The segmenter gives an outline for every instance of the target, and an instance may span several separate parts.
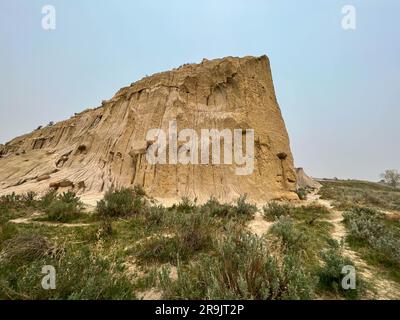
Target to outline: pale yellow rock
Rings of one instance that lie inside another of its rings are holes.
[[[322,186],[319,182],[313,179],[306,174],[303,168],[295,168],[296,173],[297,177],[297,184],[298,188],[302,188],[317,189],[321,188]]]
[[[188,64],[168,72],[159,73],[141,80],[118,91],[112,99],[103,101],[101,107],[86,110],[69,119],[16,138],[0,148],[0,194],[29,191],[45,192],[50,184],[70,180],[79,194],[100,194],[113,187],[141,185],[152,196],[164,201],[177,200],[184,196],[204,201],[213,196],[223,201],[230,201],[245,193],[250,199],[259,202],[275,199],[296,199],[296,179],[287,131],[276,99],[268,57],[228,58],[204,61],[200,64]],[[191,128],[200,133],[200,129],[255,129],[255,153],[254,170],[251,175],[240,176],[235,174],[236,165],[181,165],[165,164],[150,165],[146,160],[146,149],[149,145],[145,138],[148,129],[161,128],[167,132],[170,120],[177,120],[178,129]],[[35,178],[54,171],[49,180],[38,182]]]

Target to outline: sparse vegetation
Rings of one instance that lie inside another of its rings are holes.
[[[348,242],[355,248],[362,252],[364,257],[371,263],[382,266],[388,270],[395,279],[400,279],[400,229],[396,222],[389,221],[384,214],[376,210],[368,208],[355,208],[344,213],[345,223],[349,231]]]
[[[329,222],[331,211],[317,204],[300,205],[271,202],[263,207],[264,219],[274,223],[261,238],[249,233],[248,224],[258,210],[244,195],[231,204],[221,203],[213,197],[201,205],[185,197],[177,205],[167,208],[148,198],[141,188],[132,189],[110,190],[98,204],[94,214],[83,213],[81,200],[73,193],[59,194],[55,191],[50,191],[41,197],[33,193],[22,195],[11,194],[0,198],[0,299],[133,299],[150,289],[161,291],[165,299],[310,299],[322,297],[354,299],[363,297],[362,280],[357,277],[357,290],[342,290],[342,266],[354,264],[331,237],[333,225]],[[361,253],[365,260],[390,272],[400,283],[398,242],[400,231],[397,220],[391,220],[377,210],[349,207],[344,216],[348,231],[347,244]],[[41,290],[41,266],[51,264],[57,269],[57,290]],[[18,224],[9,221],[16,218],[29,216],[34,212],[42,213],[32,220],[38,224]],[[76,219],[87,222],[84,226],[70,224],[68,228],[58,224],[39,224],[43,221],[69,222]],[[388,186],[381,186],[374,191],[386,192]],[[175,276],[171,276],[171,268],[176,269]],[[340,185],[343,181],[334,181]]]
[[[176,209],[178,212],[189,213],[196,207],[196,199],[193,201],[192,201],[187,197],[183,197],[176,207]]]
[[[243,195],[237,199],[233,204],[221,204],[217,199],[213,197],[208,200],[203,206],[201,206],[200,210],[207,213],[212,216],[224,219],[233,219],[239,221],[245,221],[251,219],[257,211],[257,207],[253,204],[247,202],[247,196]]]
[[[202,211],[203,211],[211,215],[211,216],[223,218],[233,218],[234,213],[233,206],[228,204],[220,204],[216,198],[212,197],[202,206]]]
[[[322,187],[320,191],[321,199],[326,199],[333,200],[335,207],[341,210],[346,210],[356,206],[367,206],[382,209],[400,211],[400,189],[381,184],[369,182],[349,180],[349,181],[340,180],[338,181],[321,181]]]
[[[293,208],[289,204],[283,203],[273,202],[271,202],[264,206],[263,205],[263,210],[264,218],[269,221],[274,221],[284,216],[288,216]]]
[[[45,220],[60,222],[69,222],[80,217],[83,208],[83,204],[74,192],[67,192],[59,195],[53,194],[47,194],[42,202],[43,207],[46,214]]]
[[[28,264],[16,263],[15,258],[11,263],[4,259],[0,264],[0,299],[130,299],[135,298],[132,286],[128,279],[125,275],[123,266],[117,262],[117,258],[94,250],[90,250],[86,247],[82,247],[78,250],[70,248],[60,257],[47,255],[43,255],[49,248],[42,243],[36,240],[34,246],[26,250],[17,249],[17,256],[27,257],[31,260]],[[56,271],[56,290],[44,290],[41,286],[41,282],[43,275],[41,272],[43,265],[53,265]],[[26,246],[26,242],[24,241],[16,246]]]
[[[324,290],[329,293],[336,293],[348,299],[358,299],[363,288],[363,282],[356,272],[355,286],[355,289],[343,289],[342,282],[344,276],[342,268],[350,266],[354,267],[354,263],[348,258],[343,256],[340,243],[335,242],[331,242],[331,248],[324,250],[321,254],[323,265],[319,269],[317,273],[319,278],[319,286],[321,290]]]
[[[257,212],[257,206],[254,205],[247,202],[247,195],[244,195],[239,197],[236,201],[235,205],[233,208],[236,214],[243,217],[250,218]]]
[[[165,236],[161,235],[148,239],[144,243],[139,245],[138,252],[138,257],[140,261],[146,262],[168,262],[176,265],[178,257],[185,262],[188,258],[201,251],[206,251],[210,249],[212,244],[212,235],[215,228],[215,222],[213,222],[210,215],[196,208],[191,214],[175,211],[172,214],[174,219],[173,226],[170,230],[172,233]]]
[[[306,233],[299,230],[295,227],[295,223],[291,218],[287,217],[282,217],[270,228],[270,233],[276,236],[281,242],[285,251],[300,256],[307,256],[307,251],[309,247],[309,239]]]
[[[326,208],[316,204],[312,204],[305,206],[293,206],[286,203],[271,202],[264,206],[263,207],[263,212],[264,218],[268,221],[276,221],[283,217],[291,217],[295,219],[308,219],[307,222],[311,224],[316,220],[322,217],[329,215],[329,210]]]
[[[216,247],[216,252],[213,256],[203,255],[193,264],[186,266],[178,265],[178,279],[174,281],[168,276],[168,270],[163,270],[160,274],[160,282],[166,298],[171,299],[309,299],[313,297],[313,286],[315,282],[313,278],[305,272],[298,259],[294,256],[284,254],[277,248],[275,252],[271,252],[264,240],[250,234],[230,232],[227,237],[217,242]]]
[[[300,200],[305,200],[307,199],[307,195],[308,193],[307,189],[303,188],[298,188],[296,192]]]
[[[52,248],[47,240],[43,237],[35,235],[20,235],[13,238],[4,242],[2,246],[2,259],[14,262],[26,263],[32,261],[36,259],[42,258],[49,254]]]
[[[386,170],[381,176],[385,182],[389,185],[394,188],[398,187],[400,184],[400,174],[397,170],[393,169],[389,169],[391,170]]]

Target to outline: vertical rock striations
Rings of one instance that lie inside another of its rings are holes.
[[[223,201],[229,201],[243,194],[256,201],[285,198],[295,198],[296,179],[287,131],[275,95],[269,62],[267,56],[236,58],[230,57],[213,60],[204,60],[199,64],[187,64],[173,70],[152,75],[118,91],[112,99],[103,102],[101,107],[86,110],[69,119],[16,138],[4,145],[0,145],[0,193],[35,191],[42,192],[50,186],[57,188],[71,188],[81,194],[101,193],[112,187],[140,185],[151,195],[159,199],[176,200],[186,196],[204,201],[212,195]],[[162,128],[167,134],[171,120],[176,120],[178,132],[186,128],[195,129],[200,135],[201,129],[254,129],[254,171],[248,175],[239,175],[235,173],[236,164],[150,164],[146,159],[146,151],[149,146],[146,136],[149,129]]]

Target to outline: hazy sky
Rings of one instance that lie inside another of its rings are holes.
[[[236,0],[182,1],[80,0],[0,0],[0,144],[18,135],[31,131],[40,125],[64,119],[86,108],[99,106],[102,100],[110,98],[120,88],[146,75],[170,69],[188,62],[199,62],[204,58],[268,54],[270,59],[277,95],[289,133],[296,166],[302,166],[313,176],[324,177],[355,178],[377,180],[384,169],[400,167],[400,1],[396,0],[301,0]],[[357,23],[355,30],[342,30],[342,7],[348,3],[356,7]],[[41,27],[42,6],[52,4],[56,10],[56,30],[46,31]]]

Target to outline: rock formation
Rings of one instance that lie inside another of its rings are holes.
[[[205,59],[199,64],[187,64],[171,71],[154,74],[119,90],[112,99],[102,102],[101,106],[94,109],[88,109],[64,121],[39,128],[33,132],[16,138],[0,147],[0,194],[32,190],[41,193],[49,188],[72,189],[81,195],[100,194],[113,187],[141,185],[150,195],[162,200],[177,200],[185,196],[203,201],[213,196],[223,201],[230,201],[243,193],[256,202],[274,199],[295,199],[296,179],[287,131],[276,99],[269,62],[267,56],[238,58],[230,57],[210,61]],[[235,165],[229,164],[159,164],[151,165],[146,159],[146,151],[149,146],[146,135],[149,129],[161,128],[168,132],[170,120],[176,120],[178,129],[191,128],[198,132],[202,129],[254,129],[254,171],[249,175],[235,175]]]
[[[322,185],[317,181],[316,181],[310,177],[306,174],[303,168],[296,168],[297,182],[297,184],[298,188],[307,189],[319,189]]]

